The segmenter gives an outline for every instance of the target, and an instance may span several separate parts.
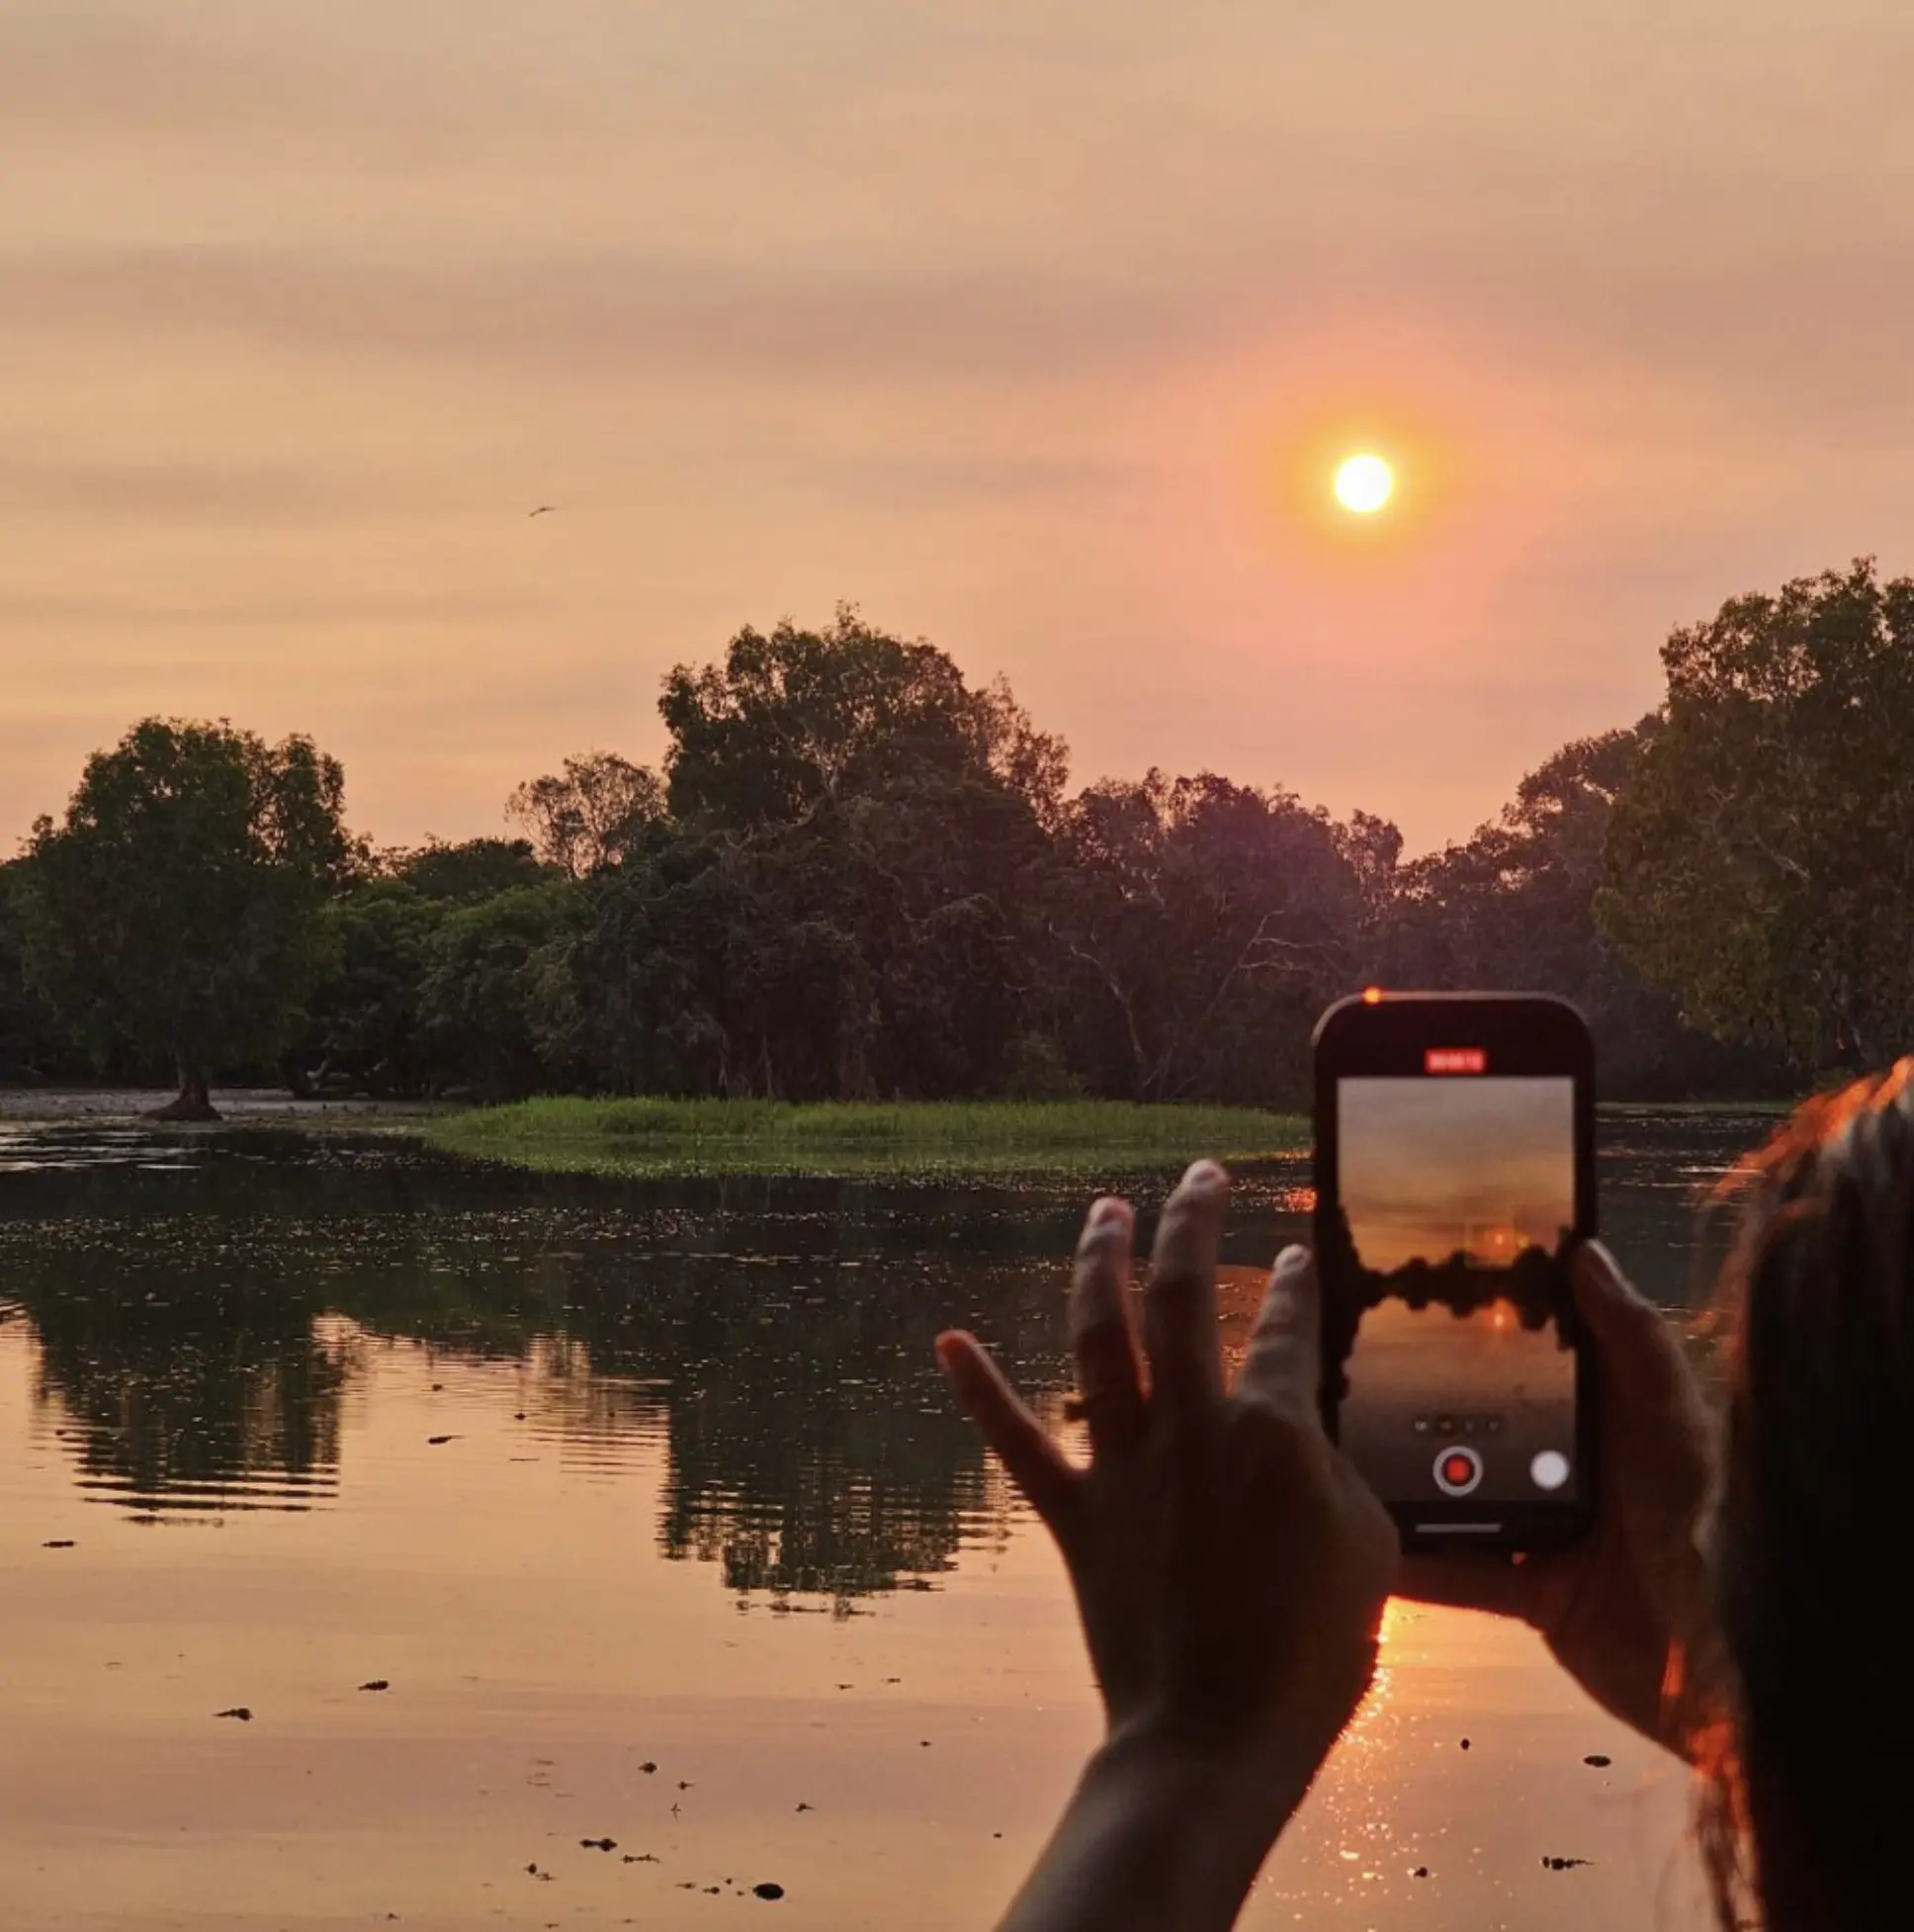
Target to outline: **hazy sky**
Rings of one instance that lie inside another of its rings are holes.
[[[1870,552],[1911,569],[1914,13],[1898,0],[1679,0],[981,4],[979,0],[8,0],[0,10],[0,850],[69,791],[84,753],[154,709],[310,733],[346,760],[353,820],[385,840],[493,831],[511,785],[591,745],[655,755],[657,677],[750,622],[825,620],[839,598],[1013,686],[1075,747],[1077,776],[1202,767],[1397,817],[1415,847],[1466,833],[1564,738],[1628,722],[1657,698],[1662,635],[1733,594]],[[1334,455],[1366,443],[1399,458],[1402,509],[1358,530],[1326,512]]]
[[[1512,1226],[1530,1242],[1551,1249],[1573,1220],[1573,1085],[1568,1079],[1360,1079],[1338,1083],[1338,1154],[1340,1189],[1358,1257],[1370,1269],[1388,1271],[1417,1256],[1439,1263],[1462,1246],[1466,1227]]]

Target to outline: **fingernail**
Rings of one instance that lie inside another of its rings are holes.
[[[1305,1245],[1292,1243],[1284,1247],[1275,1259],[1272,1272],[1281,1274],[1296,1273],[1307,1270],[1312,1260],[1311,1250]]]
[[[946,1331],[936,1336],[933,1346],[940,1364],[948,1371],[954,1369],[963,1356],[964,1335],[958,1331]]]
[[[1205,1191],[1215,1191],[1227,1184],[1227,1175],[1224,1169],[1214,1161],[1203,1159],[1191,1164],[1183,1176],[1180,1185],[1181,1188]]]
[[[1129,1211],[1128,1203],[1119,1197],[1103,1196],[1094,1201],[1087,1218],[1088,1227],[1098,1227],[1127,1218]]]

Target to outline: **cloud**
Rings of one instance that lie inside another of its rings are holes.
[[[547,606],[549,600],[504,591],[407,590],[391,588],[362,592],[318,592],[290,586],[273,594],[161,597],[142,590],[112,591],[12,589],[0,584],[0,625],[12,630],[16,651],[24,651],[28,632],[99,631],[131,638],[147,632],[254,629],[269,632],[307,628],[446,625],[468,627],[513,623]]]
[[[52,461],[0,453],[0,514],[130,518],[142,521],[303,522],[364,502],[363,489],[356,492],[346,480],[321,474],[307,467],[169,461],[146,462],[99,458]]]
[[[751,376],[794,382],[820,376],[850,383],[934,377],[998,381],[1147,365],[1162,355],[1188,302],[1168,294],[1111,306],[1104,292],[1079,278],[1006,280],[942,271],[903,277],[850,273],[822,277],[671,257],[609,255],[416,264],[321,250],[238,245],[140,249],[52,250],[0,257],[0,306],[41,332],[84,330],[147,340],[175,331],[224,335],[295,352],[301,348],[525,364],[551,381],[650,372],[689,377]]]
[[[898,450],[858,457],[826,456],[806,468],[803,479],[810,486],[834,488],[849,496],[879,498],[896,507],[926,507],[987,503],[1000,505],[1061,504],[1112,505],[1134,494],[1142,485],[1134,464],[1085,457]]]

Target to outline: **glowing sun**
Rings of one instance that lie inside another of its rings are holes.
[[[1379,455],[1365,452],[1349,456],[1338,467],[1334,482],[1334,496],[1347,509],[1359,515],[1369,515],[1381,510],[1391,497],[1394,487],[1394,475],[1391,465]]]

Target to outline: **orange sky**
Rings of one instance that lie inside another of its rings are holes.
[[[740,623],[825,619],[840,597],[1014,688],[1075,748],[1077,775],[1202,767],[1397,817],[1415,848],[1466,833],[1564,738],[1629,721],[1656,699],[1661,636],[1734,593],[1871,552],[1904,571],[1914,365],[1905,352],[1914,259],[1900,244],[1914,197],[1914,15],[1887,0],[1540,7],[1508,0],[1035,5],[525,0],[8,0],[0,18],[0,850],[68,793],[84,754],[147,711],[225,716],[271,735],[304,728],[346,761],[353,821],[387,841],[494,831],[511,785],[591,745],[656,755],[656,680],[673,660],[713,656]],[[1354,438],[1403,458],[1400,513],[1357,532],[1324,517],[1331,458]]]
[[[1352,1078],[1338,1082],[1339,1174],[1342,1197],[1359,1259],[1371,1270],[1390,1271],[1417,1257],[1437,1263],[1469,1245],[1469,1230],[1493,1225],[1514,1228],[1526,1242],[1552,1249],[1574,1219],[1573,1083],[1556,1078],[1422,1079]]]

